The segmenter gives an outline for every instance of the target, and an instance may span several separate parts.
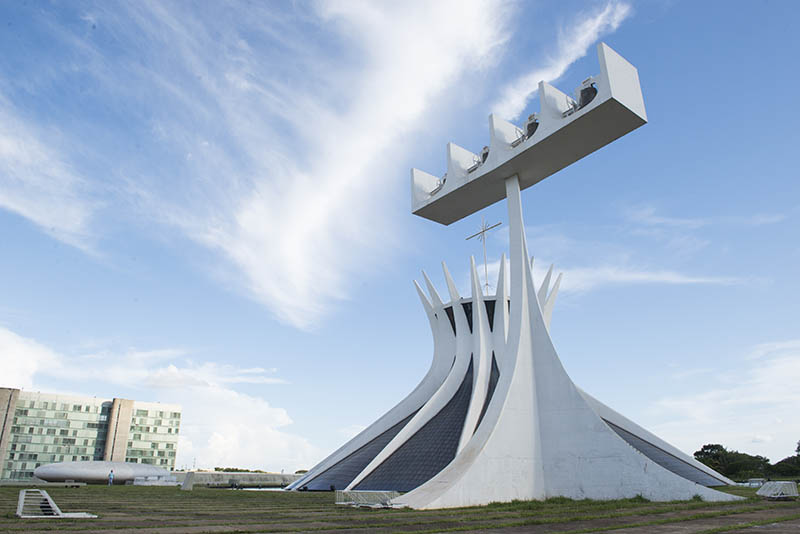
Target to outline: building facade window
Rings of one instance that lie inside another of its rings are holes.
[[[38,465],[66,461],[99,461],[104,459],[108,421],[113,401],[93,398],[75,399],[69,398],[62,400],[56,395],[20,391],[16,403],[0,408],[0,416],[7,417],[3,409],[7,409],[13,416],[7,447],[0,451],[0,479],[26,480],[33,477],[33,471]],[[137,401],[123,401],[133,403],[132,413],[136,416],[128,422],[131,432],[126,442],[125,461],[149,463],[173,470],[175,461],[174,450],[177,446],[177,435],[166,431],[179,423],[180,411],[151,403],[141,403]],[[132,432],[135,425],[140,427],[136,433]]]

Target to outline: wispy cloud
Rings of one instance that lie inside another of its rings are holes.
[[[210,361],[196,362],[185,349],[170,348],[144,351],[138,350],[116,351],[110,350],[59,357],[46,368],[38,369],[39,374],[54,376],[66,381],[101,381],[124,387],[133,385],[151,388],[179,388],[185,386],[221,387],[233,384],[286,384],[286,380],[273,376],[278,371],[273,368],[252,367],[246,368]]]
[[[505,28],[512,6],[496,0],[455,1],[378,4],[367,2],[317,2],[312,9],[278,10],[231,6],[235,16],[188,12],[176,5],[148,4],[132,7],[123,17],[110,12],[91,14],[99,29],[110,25],[118,39],[129,40],[147,60],[145,69],[139,57],[119,59],[125,72],[98,73],[116,92],[121,82],[135,85],[141,94],[130,98],[165,102],[166,110],[155,109],[149,125],[162,151],[169,153],[166,169],[155,173],[149,168],[127,173],[128,191],[136,195],[148,216],[175,226],[192,239],[220,254],[226,264],[225,281],[267,306],[279,320],[301,328],[313,327],[337,300],[347,299],[351,281],[390,259],[373,251],[377,242],[389,255],[400,209],[394,201],[406,178],[398,163],[410,148],[406,140],[450,88],[467,73],[489,66],[507,36]],[[319,39],[297,40],[300,30],[313,29]],[[169,62],[161,58],[164,46],[170,48]]]
[[[658,213],[656,207],[649,205],[628,209],[626,215],[630,221],[648,226],[677,228],[678,229],[695,229],[715,225],[750,226],[759,226],[778,223],[786,219],[785,214],[762,214],[739,216],[725,216],[694,218],[685,218],[665,216]]]
[[[563,274],[559,289],[560,294],[571,294],[578,295],[609,286],[652,285],[735,285],[745,281],[739,277],[695,276],[668,270],[648,270],[616,265],[606,265],[572,268],[554,264],[554,272],[551,281],[551,287],[558,275]],[[491,295],[496,291],[499,269],[499,259],[487,263],[489,291]],[[534,265],[534,279],[537,286],[544,280],[550,264],[538,260]],[[457,282],[461,295],[471,295],[470,272],[463,271]],[[481,287],[485,289],[486,281],[482,265],[478,272]],[[506,263],[506,280],[510,279],[509,267]]]
[[[704,276],[691,275],[669,270],[653,270],[641,269],[623,266],[604,265],[593,267],[582,267],[561,269],[564,273],[562,287],[565,292],[582,292],[609,285],[651,284],[688,285],[702,284],[731,285],[741,283],[741,279],[734,277]],[[540,271],[545,268],[540,266],[536,269]]]
[[[663,243],[674,258],[683,258],[690,257],[712,245],[712,240],[708,238],[709,231],[717,227],[750,228],[755,229],[762,226],[776,224],[786,220],[787,216],[781,213],[765,214],[748,214],[724,216],[678,217],[663,214],[653,205],[647,204],[628,208],[622,212],[631,235],[640,236]]]
[[[638,284],[697,285],[735,285],[743,282],[741,278],[733,277],[705,276],[691,275],[679,272],[667,270],[651,270],[621,265],[605,265],[581,267],[566,267],[555,265],[554,274],[563,273],[560,291],[564,293],[581,293],[591,291],[603,287],[615,285],[620,286]],[[534,277],[538,284],[543,280],[550,265],[543,261],[534,261]],[[499,259],[487,264],[490,286],[494,289],[499,269]],[[463,283],[464,288],[468,287],[468,283]]]
[[[162,388],[171,388],[185,386],[221,386],[229,384],[287,384],[286,380],[276,377],[267,375],[268,371],[261,368],[251,368],[243,369],[228,365],[211,362],[206,362],[199,365],[194,364],[182,367],[172,364],[154,369],[148,369],[143,381],[147,386]]]
[[[332,301],[345,298],[349,287],[348,278],[381,260],[372,253],[374,245],[391,235],[390,210],[381,211],[390,183],[381,177],[398,158],[389,148],[423,116],[438,95],[464,72],[486,60],[501,41],[504,6],[489,1],[467,5],[457,2],[382,5],[383,10],[368,2],[321,3],[321,15],[346,35],[357,36],[356,47],[367,56],[367,65],[341,74],[349,79],[350,90],[340,111],[330,111],[314,121],[313,152],[304,154],[304,164],[258,182],[253,192],[242,195],[234,217],[201,234],[203,241],[222,250],[245,274],[251,291],[281,319],[301,328],[311,326],[328,310]],[[293,148],[283,153],[286,159],[296,159],[297,152]],[[250,77],[253,84],[261,83],[256,77]]]
[[[0,386],[54,391],[45,385],[55,381],[61,386],[56,390],[66,393],[86,394],[62,389],[76,383],[81,388],[87,383],[99,384],[116,394],[133,394],[138,399],[180,404],[183,408],[182,429],[177,461],[178,466],[195,464],[199,467],[230,466],[243,466],[266,469],[291,469],[308,468],[321,458],[322,452],[305,439],[284,429],[293,422],[286,410],[272,405],[263,398],[238,391],[237,385],[255,384],[264,385],[287,383],[275,375],[276,369],[247,368],[211,361],[193,362],[185,349],[132,350],[119,352],[107,351],[75,355],[62,354],[37,341],[0,327],[0,366],[2,373]]]
[[[22,118],[12,104],[0,94],[0,207],[26,218],[57,239],[87,251],[91,251],[92,226],[90,221],[99,204],[91,199],[88,184],[70,163],[69,159],[57,146],[62,137],[57,132],[39,130]]]
[[[796,386],[800,379],[800,339],[760,344],[752,348],[748,356],[731,359],[729,372],[704,377],[705,390],[701,393],[663,398],[656,403],[654,412],[660,416],[669,418],[669,422],[656,426],[654,430],[674,441],[676,445],[690,451],[705,443],[714,442],[749,453],[767,455],[773,462],[792,455],[800,432],[800,421],[796,416],[796,408],[800,403],[800,393]]]
[[[678,270],[660,267],[654,268],[645,262],[637,262],[629,249],[617,243],[600,241],[575,239],[563,234],[554,226],[525,227],[530,252],[546,251],[546,256],[537,255],[534,264],[534,277],[537,283],[543,279],[552,262],[555,274],[563,273],[560,292],[578,294],[609,286],[656,284],[679,285],[737,285],[749,280],[739,277],[688,273]],[[499,258],[487,263],[490,288],[494,289],[499,269]],[[469,292],[469,273],[465,271],[459,279],[460,287]],[[497,233],[498,239],[507,243],[508,237],[507,228]],[[483,268],[478,272],[483,283]],[[592,259],[587,266],[587,257]]]
[[[600,9],[592,12],[584,13],[574,19],[573,25],[562,29],[560,33],[556,52],[540,66],[510,83],[503,89],[500,97],[492,107],[493,111],[508,119],[517,119],[538,90],[538,82],[543,81],[551,82],[561,77],[574,62],[585,56],[590,46],[603,36],[616,30],[619,26],[633,11],[629,3],[613,0]]]
[[[762,343],[753,347],[747,357],[750,360],[761,359],[769,357],[773,358],[777,356],[782,357],[791,357],[794,355],[800,355],[800,339],[794,340],[775,342]]]
[[[518,6],[497,0],[384,3],[319,1],[308,6],[207,5],[203,11],[151,1],[110,8],[100,5],[74,13],[77,27],[44,22],[61,55],[36,82],[26,82],[24,90],[32,94],[79,77],[115,115],[114,122],[90,121],[84,108],[72,113],[63,96],[50,95],[68,117],[89,134],[87,146],[73,152],[89,154],[95,168],[108,169],[108,176],[84,179],[61,154],[13,117],[0,126],[0,148],[10,175],[0,192],[0,205],[21,214],[65,241],[85,246],[98,224],[90,187],[107,187],[114,192],[103,197],[114,209],[145,225],[160,224],[156,236],[174,236],[164,226],[214,252],[213,262],[197,262],[232,287],[265,305],[279,320],[300,328],[312,328],[340,301],[349,297],[353,281],[388,263],[404,238],[396,233],[403,208],[395,202],[407,179],[402,170],[417,134],[439,114],[453,110],[449,91],[479,72],[495,67],[511,34],[510,23]],[[506,91],[522,108],[539,80],[559,77],[601,35],[615,29],[631,13],[628,3],[613,1],[596,11],[579,16],[560,34],[557,54],[538,70],[509,85]],[[12,132],[25,140],[22,152],[13,144]],[[137,132],[134,138],[118,128],[120,122]],[[85,102],[83,95],[73,94],[76,103]],[[135,143],[135,150],[118,149]]]
[[[0,364],[2,364],[2,376],[0,386],[4,387],[27,388],[32,388],[34,376],[39,371],[57,366],[61,359],[57,353],[36,341],[19,335],[5,328],[0,327]]]

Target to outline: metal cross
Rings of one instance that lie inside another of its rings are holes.
[[[486,294],[488,295],[489,290],[488,273],[487,255],[486,248],[486,233],[490,230],[495,228],[501,225],[503,223],[499,222],[491,226],[487,226],[486,220],[482,216],[481,230],[478,232],[466,238],[466,241],[478,236],[481,241],[483,246],[484,260],[485,280]]]

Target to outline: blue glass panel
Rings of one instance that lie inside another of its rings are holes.
[[[456,328],[453,310],[453,308],[449,306],[445,308],[444,309],[450,321],[453,331],[454,334],[456,334]]]
[[[604,419],[606,424],[628,443],[651,460],[677,475],[694,482],[706,486],[719,486],[726,485],[726,482],[715,478],[707,473],[695,467],[681,459],[646,441]]]
[[[355,490],[391,490],[407,492],[423,484],[438,473],[452,461],[455,456],[463,427],[472,391],[473,365],[471,361],[469,367],[459,388],[451,400],[439,412],[357,485]]]
[[[493,325],[496,300],[486,300],[484,301],[486,309],[490,331],[493,331]]]
[[[470,332],[474,331],[473,330],[472,304],[471,302],[463,302],[462,306],[465,313],[469,328]]]
[[[475,428],[476,432],[483,418],[494,393],[499,377],[499,369],[495,357],[494,352],[492,352],[492,364],[487,393],[480,415]]]
[[[416,412],[414,412],[403,420],[390,428],[306,483],[300,489],[319,490],[344,489],[378,454],[410,420]]]

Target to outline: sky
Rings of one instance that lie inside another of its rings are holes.
[[[565,274],[550,333],[566,369],[578,386],[689,454],[710,442],[775,460],[792,455],[800,436],[800,319],[800,183],[797,162],[799,108],[796,104],[799,3],[774,2],[440,0],[435,2],[191,2],[5,2],[0,5],[0,376],[1,387],[180,404],[184,413],[176,466],[231,466],[279,471],[307,470],[402,399],[427,372],[433,349],[430,329],[412,283],[424,269],[443,292],[442,260],[468,295],[469,257],[483,263],[481,244],[464,238],[477,231],[482,220],[505,223],[486,239],[490,285],[509,242],[504,201],[446,227],[410,214],[410,167],[442,176],[449,140],[478,153],[487,142],[489,113],[520,123],[539,108],[536,87],[544,79],[570,94],[586,76],[599,74],[595,45],[602,40],[638,67],[649,123],[522,193],[529,248],[536,258],[538,280],[551,262]]]

